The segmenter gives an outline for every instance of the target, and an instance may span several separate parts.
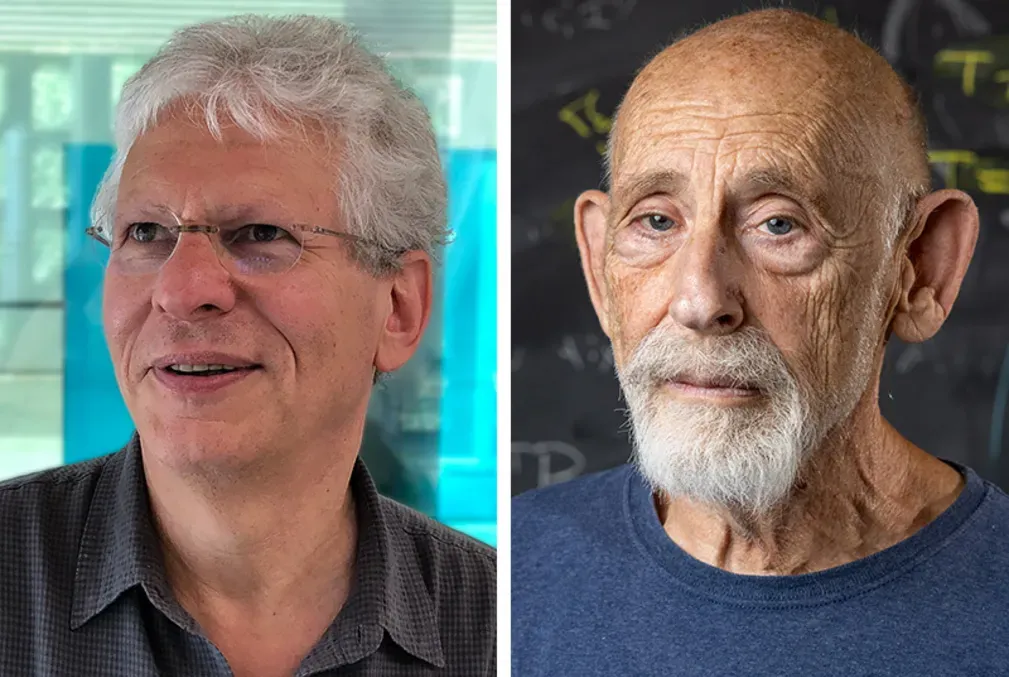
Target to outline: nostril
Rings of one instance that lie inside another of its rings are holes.
[[[730,314],[723,314],[716,319],[716,323],[722,326],[729,326],[733,325],[735,321],[733,316]]]

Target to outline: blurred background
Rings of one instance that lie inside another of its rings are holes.
[[[85,241],[89,206],[96,187],[112,155],[111,122],[122,85],[177,28],[199,21],[242,13],[326,15],[357,27],[372,48],[386,55],[395,73],[419,94],[432,114],[449,180],[450,223],[457,236],[444,253],[437,280],[435,313],[419,353],[407,366],[375,389],[362,453],[382,492],[488,542],[495,543],[496,139],[496,5],[494,0],[176,0],[167,4],[141,0],[4,0],[0,5],[0,479],[116,451],[127,441],[133,428],[118,393],[100,327],[102,252]]]
[[[589,302],[573,234],[572,206],[579,191],[602,186],[601,153],[614,110],[640,66],[680,34],[740,11],[781,5],[805,11],[853,31],[882,53],[919,93],[928,118],[934,187],[959,187],[974,196],[982,217],[979,244],[951,315],[935,339],[911,346],[892,339],[888,347],[880,390],[883,415],[916,444],[935,455],[967,465],[1009,490],[1009,3],[1004,0],[837,0],[664,2],[660,0],[513,0],[512,5],[512,473],[513,493],[563,481],[627,461],[631,453],[609,345]]]

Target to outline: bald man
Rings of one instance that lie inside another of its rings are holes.
[[[929,339],[948,316],[973,252],[979,228],[977,209],[968,195],[954,190],[930,191],[924,124],[912,94],[883,58],[852,36],[804,14],[775,10],[746,14],[711,25],[667,48],[638,75],[620,106],[609,145],[610,190],[584,192],[575,203],[576,233],[591,300],[611,344],[633,427],[634,464],[519,497],[513,505],[513,673],[522,677],[618,675],[1009,675],[1009,498],[969,469],[934,457],[905,439],[880,416],[878,386],[885,344],[891,333],[910,343]]]

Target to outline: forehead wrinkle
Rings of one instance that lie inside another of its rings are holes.
[[[813,160],[809,153],[799,152],[793,155],[797,145],[791,137],[781,147],[770,145],[761,139],[759,143],[732,150],[727,159],[730,163],[720,170],[713,164],[711,171],[721,171],[730,178],[741,165],[745,167],[755,163],[742,161],[743,155],[754,154],[758,159],[757,166],[746,169],[740,179],[727,181],[728,188],[736,199],[756,198],[769,192],[775,192],[808,206],[820,217],[830,212],[826,174]],[[702,148],[678,138],[675,144],[661,146],[654,136],[647,150],[661,152],[680,151],[690,154],[690,172],[664,167],[640,170],[630,174],[616,174],[612,191],[613,211],[621,214],[635,203],[653,194],[663,193],[674,198],[682,196],[689,187],[699,155],[718,155],[722,150]],[[753,132],[747,131],[715,139],[721,145],[728,136],[739,137],[754,136]],[[654,164],[644,159],[639,164]]]
[[[713,116],[683,115],[673,114],[667,109],[653,109],[650,113],[635,121],[634,132],[624,132],[619,143],[624,147],[619,164],[635,159],[642,154],[654,151],[661,144],[664,150],[689,150],[693,152],[707,152],[694,146],[699,143],[733,141],[755,137],[784,137],[783,146],[789,147],[801,143],[817,142],[819,137],[807,137],[810,120],[817,117],[803,114],[793,114],[795,124],[789,124],[779,129],[768,129],[760,125],[748,126],[752,123],[759,123],[762,118],[768,118],[778,123],[782,121],[778,115],[768,113],[723,115],[718,117]],[[682,126],[686,117],[692,118],[689,122],[711,122],[716,124],[700,126]],[[618,162],[613,163],[613,175],[618,174]],[[733,123],[741,123],[743,128],[728,128]],[[647,129],[651,125],[654,129]]]
[[[262,218],[267,214],[279,215],[278,208],[283,211],[283,201],[269,199],[262,196],[258,198],[238,203],[212,204],[203,199],[200,207],[201,221],[205,221],[209,224],[222,225],[248,221],[249,219]],[[138,201],[133,203],[127,202],[121,212],[125,211],[130,218],[144,217],[157,219],[168,217],[178,224],[186,222],[181,217],[181,211],[162,201]]]

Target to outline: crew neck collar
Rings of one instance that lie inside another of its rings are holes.
[[[654,506],[651,489],[636,469],[630,468],[624,488],[625,516],[637,542],[651,559],[668,572],[677,583],[697,593],[726,603],[777,607],[816,605],[851,597],[884,584],[925,559],[971,519],[989,492],[989,487],[973,470],[949,461],[944,461],[964,476],[965,485],[956,500],[935,519],[908,538],[870,556],[836,567],[807,574],[772,576],[734,574],[705,563],[690,555],[676,544],[664,530]]]

